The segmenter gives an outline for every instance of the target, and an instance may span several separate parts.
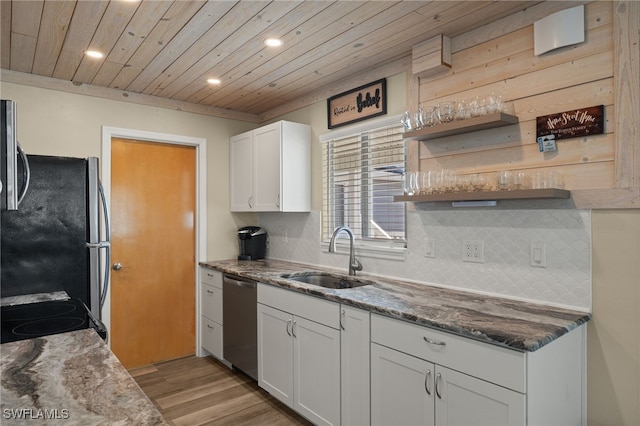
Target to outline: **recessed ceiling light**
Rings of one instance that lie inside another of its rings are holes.
[[[207,78],[207,83],[214,85],[217,85],[221,83],[222,82],[218,79],[214,78],[209,78],[208,80]]]
[[[282,45],[283,43],[280,39],[272,38],[268,38],[270,39],[266,39],[264,42],[265,45],[271,47],[278,47]]]
[[[104,56],[101,52],[93,50],[88,50],[84,53],[88,56],[94,58],[101,58]]]

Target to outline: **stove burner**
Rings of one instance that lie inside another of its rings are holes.
[[[83,329],[90,327],[95,329],[102,338],[106,340],[107,334],[103,324],[92,316],[84,303],[78,299],[70,299],[68,300],[48,301],[2,307],[0,312],[1,334],[1,343],[11,342],[26,339],[45,336]]]
[[[48,318],[36,320],[21,324],[12,329],[12,332],[16,335],[34,337],[62,333],[79,329],[85,322],[85,320],[81,318],[67,317],[58,317],[54,318]]]
[[[2,320],[5,321],[16,321],[14,320],[26,321],[48,317],[55,317],[69,314],[75,311],[77,308],[75,304],[69,301],[52,301],[45,304],[37,303],[33,304],[17,305],[4,307],[2,311]]]

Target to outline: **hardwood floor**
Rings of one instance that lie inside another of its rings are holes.
[[[201,358],[187,357],[130,370],[129,372],[142,389],[159,409],[168,422],[175,425],[312,425],[308,422],[258,387],[257,383],[244,374],[231,370],[217,360],[207,357]]]

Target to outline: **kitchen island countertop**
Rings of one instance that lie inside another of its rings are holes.
[[[346,275],[344,271],[337,271],[332,268],[275,260],[242,261],[232,259],[227,260],[200,262],[201,266],[277,286],[357,307],[376,313],[449,332],[488,343],[520,351],[535,351],[591,319],[591,313],[447,288],[386,277],[358,274],[357,279],[372,281],[371,285],[355,288],[335,290],[283,278],[283,274],[317,271]]]
[[[7,343],[0,345],[2,425],[25,423],[79,425],[101,424],[118,425],[150,425],[167,424],[157,409],[93,329],[84,330]]]

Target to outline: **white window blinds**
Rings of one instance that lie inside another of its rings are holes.
[[[323,239],[329,239],[335,228],[346,225],[351,229],[358,240],[381,243],[385,241],[395,245],[406,246],[405,222],[405,204],[400,202],[394,204],[393,195],[403,195],[401,177],[405,167],[405,148],[402,136],[402,125],[394,125],[326,140],[323,147]]]

